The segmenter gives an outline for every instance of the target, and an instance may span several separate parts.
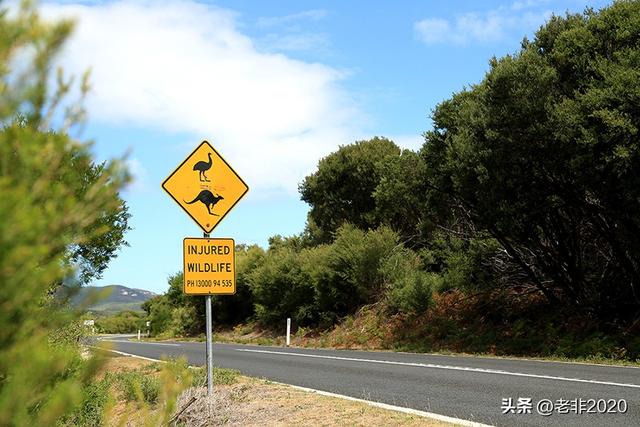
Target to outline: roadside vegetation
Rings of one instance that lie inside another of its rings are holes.
[[[100,425],[102,419],[107,420],[106,425],[146,425],[150,426],[167,425],[192,426],[227,425],[236,426],[293,425],[357,425],[446,426],[450,424],[414,415],[378,408],[359,402],[324,396],[264,380],[242,376],[236,371],[224,369],[214,369],[214,396],[208,405],[206,395],[206,377],[203,368],[184,370],[184,366],[174,362],[172,370],[178,373],[178,379],[191,385],[180,396],[170,417],[164,417],[165,407],[158,404],[158,397],[165,393],[160,377],[165,369],[162,364],[129,357],[109,357],[98,375],[100,379],[86,395],[83,405],[67,418],[62,425]]]
[[[79,344],[84,333],[79,312],[69,309],[64,302],[69,291],[99,276],[124,242],[129,213],[118,193],[129,178],[121,162],[95,163],[89,145],[74,137],[84,117],[82,100],[88,89],[88,76],[76,76],[75,80],[54,67],[55,56],[72,30],[73,23],[65,21],[44,23],[29,2],[23,2],[8,13],[3,6],[0,18],[0,308],[0,426],[44,425],[53,426],[81,404],[85,395],[95,389],[92,379],[99,363],[95,358],[83,359]]]
[[[113,397],[159,408],[159,414],[151,418],[153,425],[164,425],[174,410],[178,394],[191,383],[194,374],[181,361],[168,364],[154,376],[142,371],[100,375],[103,357],[86,351],[81,344],[87,329],[82,325],[83,311],[71,308],[67,301],[79,287],[100,276],[124,241],[129,217],[127,206],[118,194],[129,179],[121,161],[95,163],[88,144],[75,137],[84,117],[82,100],[88,89],[88,75],[78,81],[64,75],[62,70],[52,71],[55,57],[73,28],[71,21],[44,22],[30,2],[23,2],[10,13],[0,11],[0,195],[0,361],[0,426],[104,426],[104,411],[113,401]],[[145,413],[142,405],[135,414]]]
[[[319,162],[317,170],[299,185],[301,197],[311,206],[305,230],[296,237],[272,236],[268,248],[241,245],[236,249],[238,294],[214,299],[214,323],[265,339],[283,328],[285,318],[292,317],[297,340],[323,345],[571,357],[604,357],[621,361],[640,358],[640,155],[638,140],[640,93],[640,1],[618,1],[603,10],[552,18],[513,55],[492,59],[485,79],[436,106],[432,114],[433,124],[420,151],[402,150],[386,137],[346,144]],[[165,425],[180,406],[179,395],[203,377],[180,361],[144,370],[102,373],[103,358],[98,354],[82,354],[82,310],[71,310],[64,300],[78,287],[99,277],[124,241],[130,214],[119,193],[130,178],[121,161],[97,163],[88,144],[77,136],[84,117],[82,101],[89,88],[88,75],[74,80],[54,68],[55,59],[74,26],[68,21],[44,23],[30,2],[24,2],[11,13],[0,12],[0,305],[0,425],[102,425],[111,404],[143,423]],[[169,279],[169,292],[144,303],[145,316],[127,312],[97,323],[103,330],[122,331],[149,319],[154,337],[197,336],[204,331],[202,298],[184,296],[180,272]],[[264,406],[248,406],[250,413],[264,411]],[[229,396],[249,396],[235,388]]]
[[[100,316],[95,316],[95,329],[96,333],[100,334],[104,333],[109,334],[124,334],[135,333],[139,330],[146,333],[147,329],[146,322],[146,317],[144,312],[130,311],[123,311],[112,315]]]
[[[238,295],[214,299],[214,324],[254,330],[254,336],[270,336],[259,331],[282,331],[286,317],[291,317],[297,333],[321,345],[464,352],[510,355],[637,360],[640,356],[640,160],[638,129],[640,125],[640,1],[618,1],[601,10],[552,17],[531,40],[524,39],[519,51],[501,58],[492,58],[485,78],[439,104],[432,112],[433,128],[424,133],[425,143],[418,151],[402,150],[392,141],[382,137],[346,144],[320,161],[316,170],[299,184],[300,197],[311,206],[304,232],[292,237],[273,236],[266,250],[254,245],[237,247]],[[169,292],[145,304],[155,337],[194,336],[204,331],[202,298],[182,296],[180,272],[169,279]]]

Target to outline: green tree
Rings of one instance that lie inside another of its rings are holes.
[[[233,295],[227,295],[215,296],[212,302],[214,318],[217,324],[230,325],[234,325],[249,320],[254,314],[254,301],[252,292],[249,281],[251,272],[260,266],[263,261],[265,252],[262,248],[256,245],[236,245],[235,253],[236,263],[236,293]]]
[[[373,193],[375,203],[376,215],[382,225],[388,226],[399,233],[404,243],[413,248],[423,247],[431,237],[434,226],[429,214],[430,209],[426,202],[427,185],[425,163],[421,157],[415,152],[404,149],[399,156],[388,156],[381,165],[380,178]]]
[[[519,53],[490,61],[491,69],[481,83],[461,92],[439,105],[433,113],[434,129],[426,133],[426,142],[420,154],[426,163],[429,205],[443,208],[440,216],[458,218],[480,231],[485,230],[499,242],[507,253],[509,262],[522,272],[520,284],[534,287],[551,301],[586,311],[601,318],[632,320],[640,315],[640,171],[640,153],[637,136],[640,119],[640,1],[618,1],[601,11],[554,17],[538,31],[533,42],[525,40]]]
[[[205,331],[205,316],[204,297],[200,296],[188,295],[184,293],[184,285],[183,272],[178,273],[170,276],[168,280],[169,288],[163,297],[171,308],[171,314],[172,322],[164,325],[167,331],[175,336],[196,335]]]
[[[66,102],[63,114],[58,112],[74,85],[74,78],[66,78],[62,70],[58,68],[56,76],[57,86],[52,89],[50,85],[52,62],[72,29],[72,22],[62,21],[52,25],[43,24],[29,1],[21,3],[16,18],[9,19],[5,10],[0,12],[0,121],[7,138],[17,138],[23,127],[48,133],[57,116],[63,116],[58,131],[64,139],[70,128],[85,118],[81,100],[89,89],[88,74],[83,75],[80,84],[81,99],[77,102]],[[45,176],[52,185],[64,185],[73,190],[78,201],[90,197],[96,186],[106,183],[116,189],[119,181],[112,182],[112,174],[121,175],[123,171],[116,171],[117,164],[95,164],[92,157],[80,149],[79,143],[69,139],[64,150],[59,151],[55,164],[47,163],[46,147],[33,144],[12,144],[4,147],[3,155],[0,159],[0,173],[20,182],[33,182],[36,178]],[[100,276],[110,260],[116,256],[116,250],[125,243],[124,234],[128,229],[129,214],[126,204],[115,190],[113,196],[117,202],[101,208],[97,215],[77,229],[78,235],[68,246],[65,260],[77,268],[77,277],[82,285]],[[17,61],[18,55],[22,55],[21,61]]]
[[[150,311],[149,316],[150,326],[152,335],[156,336],[163,333],[168,332],[171,325],[173,307],[170,303],[165,295],[153,299],[149,306]]]
[[[74,275],[73,264],[85,256],[73,257],[74,248],[89,247],[109,233],[109,224],[98,225],[108,214],[121,212],[122,205],[118,192],[128,177],[116,162],[95,167],[87,146],[71,138],[66,131],[82,117],[82,109],[72,102],[64,113],[58,114],[58,107],[72,86],[59,71],[57,87],[50,87],[52,61],[72,29],[70,22],[44,23],[29,3],[25,1],[14,13],[0,12],[0,195],[0,322],[3,326],[0,331],[0,425],[54,425],[59,418],[81,402],[82,387],[91,377],[96,363],[81,362],[76,342],[65,338],[76,316],[49,300],[48,290]],[[62,117],[62,124],[55,130],[50,130],[53,117]],[[100,272],[100,259],[94,272]],[[81,93],[88,88],[83,81]],[[88,170],[96,173],[87,177]]]
[[[203,296],[185,294],[183,288],[183,273],[179,272],[168,278],[169,287],[166,293],[148,300],[142,304],[142,308],[147,314],[152,324],[151,330],[155,335],[162,334],[174,336],[192,336],[205,332],[205,300]],[[251,273],[260,266],[264,258],[264,251],[258,245],[236,245],[236,291],[234,295],[212,296],[212,309],[214,325],[233,325],[246,321],[253,316],[254,312],[253,294],[249,284]]]
[[[320,235],[314,237],[321,242],[329,242],[333,234],[343,223],[348,222],[362,229],[376,228],[383,223],[379,217],[373,193],[380,182],[383,164],[400,155],[400,149],[391,141],[385,138],[376,137],[370,140],[358,141],[353,144],[342,146],[335,152],[320,160],[317,171],[306,177],[299,187],[301,198],[311,206],[309,214],[310,229]]]
[[[107,317],[101,317],[96,319],[95,324],[96,330],[100,333],[135,333],[139,330],[146,331],[146,319],[144,318],[142,313],[131,311],[123,311]]]
[[[82,200],[90,196],[89,191],[95,191],[95,185],[114,185],[109,182],[114,173],[120,174],[117,165],[95,164],[90,156],[74,149],[60,151],[56,166],[43,163],[42,147],[26,144],[15,145],[6,155],[0,163],[0,173],[18,182],[31,182],[36,177],[45,177],[53,185],[65,186],[73,191],[75,199]],[[111,259],[115,258],[118,248],[125,244],[124,233],[129,230],[128,223],[129,215],[127,206],[115,190],[113,193],[116,203],[103,207],[92,220],[69,232],[77,232],[78,236],[66,247],[65,262],[76,269],[77,284],[82,285],[99,278]],[[19,134],[24,132],[25,122],[21,122],[4,128],[7,138],[20,138]],[[57,287],[60,283],[56,283],[52,286]]]
[[[73,264],[77,266],[79,279],[81,284],[86,284],[93,280],[101,278],[102,273],[112,259],[116,257],[118,249],[127,244],[124,235],[130,229],[128,222],[130,215],[126,204],[117,193],[118,202],[109,209],[103,210],[95,221],[87,226],[83,232],[93,237],[89,239],[70,246],[68,257]],[[72,161],[67,167],[79,171],[78,184],[76,191],[76,197],[82,199],[93,186],[111,173],[106,162],[81,166]]]
[[[280,244],[269,248],[260,263],[247,276],[255,305],[255,314],[257,319],[264,324],[269,325],[278,324],[288,317],[292,317],[297,324],[307,325],[315,321],[314,288],[311,278],[302,261],[306,251],[311,251],[312,249],[304,250],[303,253],[291,246]]]
[[[314,262],[322,268],[316,267],[314,277],[317,306],[323,323],[331,324],[341,317],[354,312],[362,305],[369,304],[382,300],[389,284],[386,278],[391,277],[385,269],[386,261],[396,253],[404,250],[397,234],[387,227],[382,227],[376,230],[363,231],[349,224],[345,224],[337,231],[334,243],[326,247],[323,253],[323,259]]]

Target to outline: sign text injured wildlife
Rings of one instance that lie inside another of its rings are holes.
[[[184,294],[205,295],[225,295],[234,294],[236,289],[235,276],[235,253],[234,240],[227,238],[185,238],[183,242],[184,270]]]

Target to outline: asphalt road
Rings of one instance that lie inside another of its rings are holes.
[[[429,412],[481,423],[500,426],[640,426],[640,368],[567,363],[403,353],[305,349],[227,344],[214,344],[214,366],[237,369],[244,374],[276,381]],[[111,342],[115,350],[151,358],[186,356],[191,365],[205,365],[205,343],[164,342],[160,343],[130,341],[126,338],[105,338]]]

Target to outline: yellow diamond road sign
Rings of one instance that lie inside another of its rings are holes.
[[[203,141],[176,169],[162,184],[163,188],[206,233],[210,233],[243,196],[248,190],[248,186],[214,148],[207,141]]]

